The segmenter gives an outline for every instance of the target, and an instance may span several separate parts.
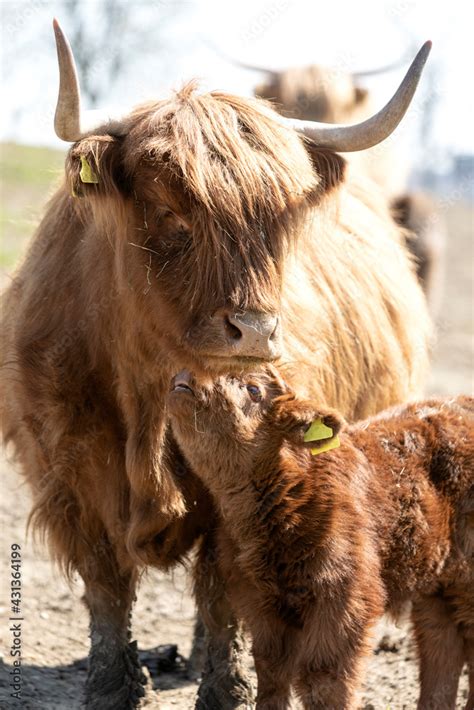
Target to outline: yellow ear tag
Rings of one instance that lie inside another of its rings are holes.
[[[93,183],[97,184],[99,181],[97,176],[92,169],[89,163],[85,157],[81,155],[81,163],[80,178],[83,183]]]
[[[329,441],[317,448],[311,448],[311,455],[317,455],[331,450],[340,447],[340,441],[337,435]]]
[[[304,435],[304,442],[309,442],[325,440],[333,436],[333,430],[324,424],[321,419],[316,419]],[[315,455],[340,447],[340,442],[339,438],[336,434],[330,441],[326,441],[318,447],[312,448],[310,454]]]

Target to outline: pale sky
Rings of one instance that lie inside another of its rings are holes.
[[[225,53],[246,62],[278,68],[318,63],[349,70],[365,69],[389,63],[405,55],[409,47],[418,49],[427,38],[433,40],[433,49],[420,88],[419,103],[434,86],[437,98],[433,129],[436,142],[441,148],[464,152],[474,152],[472,132],[474,115],[472,86],[474,9],[471,0],[452,0],[444,3],[433,0],[370,0],[318,2],[307,0],[239,0],[233,3],[222,0],[184,0],[175,19],[168,25],[166,47],[156,54],[162,58],[154,64],[153,56],[131,58],[129,70],[122,73],[106,100],[106,105],[125,104],[131,106],[146,98],[161,97],[191,78],[198,77],[204,89],[221,89],[249,96],[262,75],[238,68],[218,57],[209,45],[217,45]],[[51,21],[55,14],[61,22],[60,4],[54,0],[24,0],[14,2],[14,21],[4,22],[2,29],[2,110],[0,118],[0,140],[15,140],[39,144],[60,145],[54,134],[52,121],[55,105],[58,77]],[[372,91],[377,108],[390,97],[404,74],[405,67],[365,82]],[[134,4],[138,26],[159,26],[163,10],[173,4],[173,0],[151,0]],[[417,123],[417,105],[398,132],[402,140],[413,142]],[[94,11],[101,0],[87,0],[91,21],[90,32],[94,32]],[[28,51],[23,49],[25,35],[35,38]],[[12,4],[3,0],[0,7],[10,9]]]

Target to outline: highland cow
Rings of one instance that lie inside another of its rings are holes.
[[[285,360],[293,386],[341,409],[349,419],[364,416],[419,392],[424,380],[431,328],[424,301],[398,227],[381,199],[344,178],[344,161],[336,150],[362,150],[386,138],[401,119],[410,102],[430,48],[425,44],[391,103],[359,129],[284,122],[266,103],[215,92],[201,95],[191,83],[170,98],[141,106],[119,118],[82,111],[72,49],[55,23],[61,83],[54,127],[62,139],[75,142],[67,155],[65,181],[52,198],[29,251],[5,296],[2,312],[2,427],[6,441],[11,441],[34,496],[31,525],[46,536],[54,556],[66,572],[81,574],[91,621],[91,648],[86,698],[87,708],[121,710],[135,705],[144,688],[135,645],[129,643],[130,614],[140,570],[147,565],[170,567],[204,534],[201,559],[206,559],[198,595],[211,638],[199,699],[204,708],[246,707],[253,693],[240,663],[241,637],[215,568],[212,536],[212,504],[200,481],[191,476],[167,428],[166,398],[170,377],[181,366],[216,373],[238,372],[274,360]]]
[[[186,459],[213,496],[220,518],[216,539],[218,561],[231,604],[251,633],[258,680],[257,710],[282,710],[289,707],[290,688],[294,689],[307,710],[348,710],[357,707],[357,694],[374,624],[385,610],[396,614],[406,602],[413,602],[411,614],[420,660],[421,691],[418,710],[455,710],[458,681],[464,664],[468,663],[471,685],[466,710],[474,709],[474,398],[433,399],[387,410],[376,417],[347,427],[339,414],[316,401],[298,399],[275,372],[251,374],[244,377],[194,378],[185,370],[174,378],[168,402],[173,432]]]

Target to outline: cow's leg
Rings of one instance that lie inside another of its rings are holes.
[[[136,574],[132,572],[121,572],[111,551],[106,549],[100,554],[89,558],[89,563],[80,571],[85,583],[85,591],[84,600],[90,612],[90,635],[91,641],[88,676],[86,686],[86,710],[131,710],[137,707],[141,698],[145,693],[146,678],[141,669],[136,643],[130,641],[130,616],[135,593]]]
[[[241,628],[229,610],[224,611],[223,604],[218,603],[209,609],[209,613],[213,618],[213,628],[210,632],[207,646],[203,673],[196,703],[196,710],[219,710],[250,709],[253,705],[253,691],[250,679],[247,677],[243,661],[245,649],[245,643]],[[222,607],[216,615],[216,605]]]
[[[467,665],[469,686],[468,697],[464,710],[474,710],[474,586],[471,579],[466,586],[461,590],[457,600],[457,619],[463,636],[464,652],[464,660]]]
[[[198,611],[195,621],[194,627],[192,647],[187,666],[187,673],[189,678],[194,679],[198,678],[202,673],[204,668],[205,662],[207,643],[207,632],[206,627],[199,612]]]
[[[464,661],[463,639],[452,617],[450,608],[443,598],[429,598],[413,604],[412,617],[419,655],[420,669],[420,683],[421,687],[418,705],[418,710],[454,710],[459,680]]]
[[[209,534],[203,543],[197,559],[195,579],[196,598],[199,610],[207,631],[207,645],[203,673],[196,703],[196,710],[222,710],[247,709],[253,707],[253,688],[245,669],[245,641],[241,626],[234,616],[225,593],[224,585],[218,570],[213,537]]]
[[[474,710],[474,635],[473,638],[468,639],[465,643],[466,652],[465,653],[467,661],[468,666],[469,688],[469,693],[467,702],[464,710]]]

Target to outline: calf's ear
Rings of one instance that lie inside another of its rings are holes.
[[[317,450],[322,447],[322,451],[324,451],[324,445],[329,443],[336,439],[335,445],[339,446],[338,434],[344,426],[344,420],[340,414],[336,411],[331,409],[322,409],[320,408],[311,424],[305,432],[303,439],[303,446],[311,449],[312,453],[317,453]]]
[[[126,194],[128,190],[122,167],[121,155],[122,140],[108,135],[90,136],[79,141],[70,149],[66,161],[66,175],[72,196],[77,197],[96,197]]]
[[[285,438],[295,444],[310,448],[314,448],[316,440],[322,444],[331,440],[340,432],[344,425],[344,419],[338,412],[330,408],[322,407],[315,403],[302,401],[297,403],[293,402],[287,406],[283,406],[278,413],[279,424],[283,431]]]

